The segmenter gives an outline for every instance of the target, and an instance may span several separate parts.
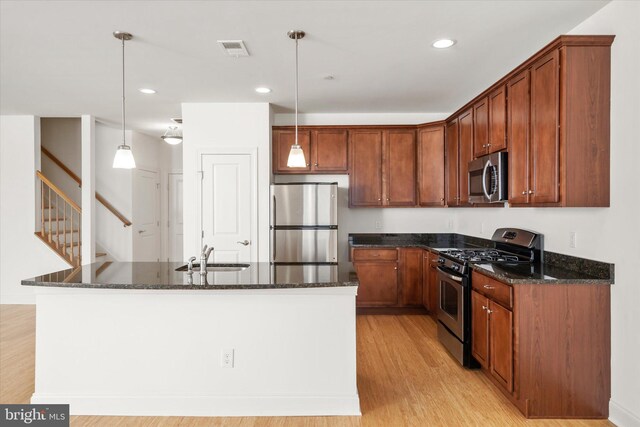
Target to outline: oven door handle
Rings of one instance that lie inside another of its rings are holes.
[[[439,272],[449,278],[457,282],[462,282],[462,277],[452,275],[452,274],[445,272],[440,266],[436,267]]]

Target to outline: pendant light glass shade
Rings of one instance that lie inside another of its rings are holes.
[[[126,145],[120,145],[117,150],[114,159],[113,164],[113,168],[132,169],[136,167],[135,161],[130,147]]]
[[[288,157],[287,166],[292,168],[294,167],[303,168],[307,166],[305,158],[304,153],[300,145],[295,144],[291,146],[290,152]]]
[[[135,161],[131,149],[131,147],[126,144],[125,121],[125,41],[131,40],[133,36],[129,33],[119,31],[115,31],[113,34],[115,38],[121,40],[122,44],[122,144],[118,148],[115,155],[112,168],[131,169],[136,167]]]
[[[181,143],[183,138],[180,132],[176,126],[170,126],[165,133],[161,138],[167,143],[171,145],[176,145]]]
[[[298,40],[305,36],[305,32],[300,30],[293,30],[288,32],[288,37],[295,40],[295,141],[290,150],[287,163],[287,167],[294,168],[306,168],[307,165],[304,153],[298,142]]]

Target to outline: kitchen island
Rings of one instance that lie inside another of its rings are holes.
[[[358,282],[351,264],[340,264],[329,270],[297,266],[272,266],[266,263],[256,263],[241,267],[221,267],[203,277],[196,271],[191,275],[177,269],[181,263],[113,263],[93,264],[24,280],[23,286],[34,286],[36,291],[36,379],[32,403],[69,403],[71,414],[82,415],[230,416],[323,415],[356,415],[360,413],[356,379],[355,300]]]

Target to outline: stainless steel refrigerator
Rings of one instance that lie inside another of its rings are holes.
[[[271,185],[271,216],[270,220],[271,254],[271,262],[276,266],[274,274],[286,274],[292,282],[301,277],[308,279],[316,276],[320,279],[331,278],[336,270],[337,256],[337,235],[338,231],[337,212],[337,197],[338,187],[337,183],[284,183]],[[277,269],[277,265],[286,265],[287,268]],[[299,268],[291,268],[292,265],[299,265]]]

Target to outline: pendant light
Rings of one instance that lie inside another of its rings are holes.
[[[299,30],[292,30],[287,33],[290,38],[295,40],[295,119],[295,141],[290,150],[287,163],[287,167],[294,168],[306,168],[307,164],[305,158],[304,153],[298,141],[298,40],[304,38],[306,32]]]
[[[130,169],[135,168],[136,166],[130,146],[126,144],[125,121],[125,41],[131,40],[133,36],[128,32],[115,31],[113,34],[115,38],[121,40],[122,44],[122,145],[118,146],[113,163],[113,168]]]
[[[183,138],[181,133],[178,129],[177,126],[170,126],[165,133],[161,138],[167,143],[171,145],[176,145],[181,143]]]

